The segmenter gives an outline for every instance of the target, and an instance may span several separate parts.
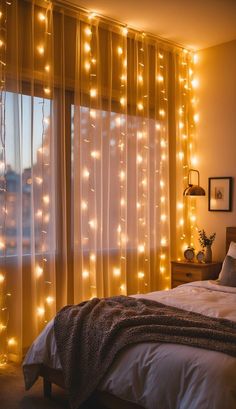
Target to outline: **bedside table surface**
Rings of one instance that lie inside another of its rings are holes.
[[[216,261],[214,261],[210,263],[203,263],[195,262],[191,262],[184,260],[179,261],[175,260],[170,262],[172,263],[170,264],[182,265],[186,265],[196,267],[200,267],[198,266],[205,267],[213,266],[222,265],[222,262]]]

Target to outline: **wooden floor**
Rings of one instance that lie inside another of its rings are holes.
[[[19,365],[9,364],[0,368],[0,409],[69,409],[69,406],[66,394],[63,390],[53,385],[52,395],[52,399],[45,399],[43,396],[42,379],[38,380],[31,390],[26,392],[24,386],[22,370]],[[103,409],[98,405],[94,404],[95,403],[83,405],[83,409]]]

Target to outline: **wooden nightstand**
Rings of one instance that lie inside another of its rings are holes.
[[[183,261],[171,261],[171,279],[172,289],[179,285],[195,281],[208,280],[212,280],[217,279],[222,266],[222,262],[202,263],[198,263]]]

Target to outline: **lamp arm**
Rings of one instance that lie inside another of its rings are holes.
[[[194,169],[189,169],[188,176],[188,182],[190,186],[191,184],[191,172],[196,172],[198,176],[198,186],[200,186],[200,175],[198,170]]]

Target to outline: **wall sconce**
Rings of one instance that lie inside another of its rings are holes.
[[[205,190],[199,185],[200,181],[200,175],[198,170],[193,169],[189,169],[188,176],[188,187],[184,190],[183,195],[186,196],[205,196]],[[198,180],[197,185],[193,185],[191,182],[191,172],[196,172],[198,176]]]

